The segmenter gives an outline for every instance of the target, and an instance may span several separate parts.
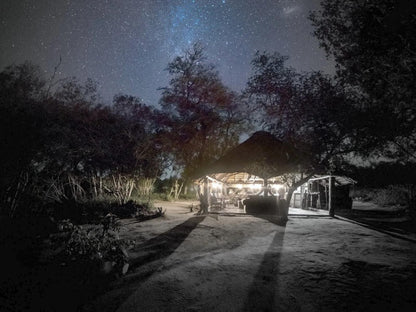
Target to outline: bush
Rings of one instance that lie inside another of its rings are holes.
[[[385,188],[380,188],[366,189],[368,188],[356,189],[354,191],[354,198],[364,201],[371,201],[379,205],[384,206],[388,206],[399,205],[404,206],[409,204],[409,191],[406,187],[398,185],[391,185]]]
[[[137,203],[131,200],[126,203],[121,205],[116,203],[112,204],[110,208],[110,213],[117,215],[120,218],[132,218],[149,211],[150,209],[149,205],[141,204]]]
[[[151,198],[153,200],[167,201],[171,201],[173,199],[171,198],[170,198],[168,193],[152,193]]]
[[[186,200],[197,200],[198,198],[196,193],[194,192],[189,192],[186,194],[182,194],[178,197],[181,199]]]
[[[56,249],[60,251],[57,255],[63,263],[72,262],[77,262],[83,265],[89,265],[97,269],[101,269],[105,274],[111,271],[118,273],[126,274],[128,267],[128,255],[126,249],[131,242],[127,242],[120,239],[118,235],[119,227],[118,221],[115,215],[109,214],[101,220],[99,225],[89,225],[83,226],[79,225],[75,225],[68,220],[61,221],[58,227],[60,231],[59,235],[55,236],[53,243]]]
[[[121,219],[137,217],[139,215],[151,213],[151,208],[149,203],[138,203],[131,200],[124,204],[120,204],[115,202],[111,203],[104,201],[89,201],[81,202],[67,201],[60,203],[51,203],[47,204],[45,210],[48,210],[54,219],[59,221],[68,220],[76,224],[95,223],[99,223],[101,219],[109,213],[115,215]]]
[[[382,206],[388,206],[399,205],[403,206],[408,204],[408,192],[406,188],[399,186],[398,186],[391,185],[386,188],[382,189],[380,189],[374,194],[373,201],[377,204],[381,205]]]

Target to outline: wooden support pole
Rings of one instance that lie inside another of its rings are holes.
[[[328,205],[329,215],[332,217],[334,217],[335,214],[334,213],[335,208],[333,202],[334,181],[334,177],[333,176],[329,176],[329,184]]]
[[[211,188],[209,179],[206,179],[206,183],[207,187],[206,186],[207,192],[207,211],[210,212],[211,208],[212,199],[211,196]]]
[[[263,194],[266,198],[269,194],[268,189],[268,182],[267,178],[263,178],[263,192],[264,192]]]

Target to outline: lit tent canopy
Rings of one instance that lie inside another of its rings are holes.
[[[278,177],[285,174],[300,173],[304,164],[308,163],[304,154],[299,151],[293,146],[278,139],[268,132],[260,131],[255,133],[248,139],[202,170],[198,184],[202,211],[208,212],[215,204],[214,198],[218,202],[218,198],[221,198],[220,208],[222,208],[227,199],[237,203],[239,209],[243,203],[246,213],[277,214],[277,206],[276,195],[283,186]],[[278,214],[282,217],[287,217],[287,209],[281,207]]]
[[[204,211],[210,211],[215,199],[221,199],[221,208],[223,203],[233,198],[238,198],[240,204],[241,198],[247,213],[272,214],[277,213],[277,215],[287,219],[288,210],[283,211],[277,208],[276,198],[280,198],[282,189],[286,191],[285,199],[289,205],[293,194],[300,186],[302,188],[296,195],[305,196],[304,190],[309,190],[307,195],[311,202],[311,208],[324,187],[327,200],[325,204],[328,208],[330,215],[333,215],[333,203],[336,199],[333,195],[335,187],[354,184],[354,180],[346,177],[330,175],[319,176],[311,174],[310,170],[312,162],[310,157],[287,142],[283,142],[267,132],[261,131],[255,133],[248,139],[202,170],[198,181],[201,204]],[[309,180],[308,187],[304,187],[305,182]]]
[[[307,157],[293,146],[278,139],[268,132],[260,131],[255,133],[248,139],[228,152],[222,157],[204,169],[201,175],[205,176],[209,175],[222,182],[226,182],[230,180],[240,179],[248,182],[256,177],[266,180],[283,174],[299,172],[302,165],[307,163]]]

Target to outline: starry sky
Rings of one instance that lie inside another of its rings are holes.
[[[290,57],[289,64],[299,70],[320,70],[333,74],[334,64],[327,60],[317,41],[311,34],[313,30],[307,17],[309,11],[319,9],[319,0],[87,0],[0,0],[0,69],[11,64],[20,64],[27,59],[41,66],[47,78],[51,76],[54,68],[62,57],[57,78],[74,76],[85,82],[86,77],[98,81],[104,102],[109,103],[116,93],[124,93],[141,97],[146,104],[157,105],[160,95],[158,88],[167,86],[169,77],[165,69],[169,61],[196,42],[201,42],[205,48],[208,61],[216,66],[224,83],[236,92],[243,89],[250,74],[250,62],[256,50],[282,53]]]

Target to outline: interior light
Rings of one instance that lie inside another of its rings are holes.
[[[220,189],[222,188],[222,184],[217,182],[212,182],[211,187],[214,189]]]
[[[262,185],[260,184],[251,184],[250,187],[252,190],[260,190],[262,187]]]
[[[280,184],[275,184],[271,185],[271,187],[272,189],[277,191],[278,190],[284,188],[284,185]]]

